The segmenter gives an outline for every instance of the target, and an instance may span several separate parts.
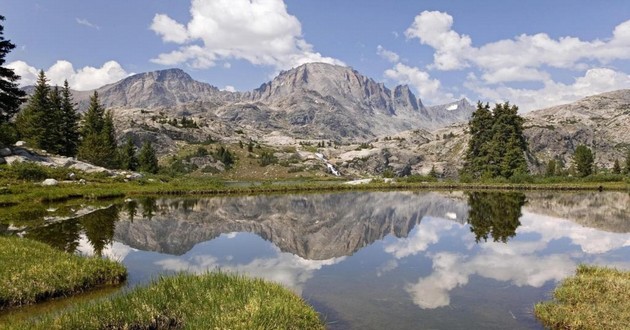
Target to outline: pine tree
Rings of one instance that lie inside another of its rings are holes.
[[[152,145],[151,141],[145,141],[142,146],[139,152],[138,158],[139,166],[140,171],[156,174],[158,171],[158,160],[154,149]]]
[[[33,93],[29,99],[24,109],[16,116],[16,123],[19,134],[22,139],[29,143],[32,147],[43,148],[46,143],[46,129],[45,125],[47,117],[47,113],[50,108],[49,98],[50,88],[47,79],[43,70],[41,70]]]
[[[545,176],[549,177],[551,176],[555,176],[556,174],[556,161],[553,159],[551,159],[547,164],[545,172]]]
[[[135,146],[131,138],[127,138],[126,143],[120,148],[118,153],[119,157],[118,163],[121,169],[136,171],[139,165],[137,160]]]
[[[52,153],[59,154],[63,147],[62,119],[63,121],[62,97],[59,88],[56,86],[50,90],[48,98],[49,106],[45,114],[45,122],[41,124],[44,126],[44,138],[40,147]]]
[[[581,177],[585,177],[592,174],[593,172],[594,157],[591,149],[584,145],[578,145],[574,153],[573,159],[576,170],[576,174]]]
[[[99,166],[112,167],[116,167],[116,144],[112,112],[105,112],[98,99],[98,94],[96,90],[90,99],[90,105],[84,117],[83,125],[81,128],[81,134],[82,140],[78,152],[78,158]]]
[[[624,175],[625,174],[630,174],[630,149],[629,149],[626,154],[625,162],[623,170]]]
[[[62,146],[59,153],[62,155],[72,157],[76,156],[80,140],[78,124],[80,117],[76,109],[76,105],[73,101],[71,92],[67,80],[65,80],[61,94],[62,98],[61,111],[61,125],[60,129],[62,133]]]
[[[10,121],[20,110],[20,106],[26,99],[26,93],[19,88],[16,82],[21,78],[11,69],[4,67],[5,61],[5,56],[16,47],[10,40],[5,40],[3,35],[4,27],[0,23],[0,145],[13,143],[15,138],[14,129]],[[6,18],[0,14],[0,22]]]

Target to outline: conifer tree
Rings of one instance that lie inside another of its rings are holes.
[[[73,101],[71,92],[67,80],[66,80],[61,91],[62,102],[61,103],[61,125],[60,129],[62,137],[62,146],[59,152],[62,155],[71,157],[76,156],[80,138],[78,124],[80,117],[76,109],[76,105]]]
[[[573,160],[575,167],[577,173],[576,174],[581,177],[585,177],[593,173],[594,157],[591,149],[584,145],[578,145],[574,153]]]
[[[28,100],[25,108],[18,115],[16,119],[16,124],[20,137],[34,147],[43,148],[45,144],[46,134],[46,129],[44,125],[46,123],[47,113],[50,108],[49,98],[50,88],[47,79],[43,70],[41,70],[33,93]]]
[[[59,154],[63,146],[63,141],[62,122],[63,118],[62,113],[62,97],[58,87],[56,86],[50,90],[48,98],[49,107],[45,114],[45,122],[41,123],[44,127],[44,138],[40,147],[52,153]]]
[[[552,159],[548,161],[547,166],[545,172],[545,176],[549,177],[552,176],[556,175],[556,161],[553,159]]]
[[[630,149],[626,152],[625,165],[624,163],[623,173],[626,174],[630,174]]]
[[[134,144],[131,138],[127,138],[126,143],[120,148],[119,153],[119,160],[118,162],[121,169],[135,171],[138,167],[138,160],[136,156],[136,149]]]
[[[11,69],[4,67],[5,61],[5,56],[16,47],[10,40],[5,40],[3,35],[4,27],[0,23],[0,145],[11,144],[15,138],[15,130],[10,120],[20,111],[20,106],[26,99],[26,93],[19,88],[16,82],[21,78]],[[5,20],[4,16],[0,15],[0,22]]]
[[[84,117],[83,125],[81,128],[81,134],[82,140],[78,152],[78,158],[99,166],[110,167],[116,166],[116,145],[113,118],[111,112],[105,112],[98,99],[98,93],[95,91],[91,97],[89,107]]]
[[[154,149],[152,145],[151,141],[145,141],[143,144],[138,156],[139,167],[140,171],[156,174],[158,171],[158,160]]]

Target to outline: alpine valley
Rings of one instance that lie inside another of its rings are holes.
[[[147,139],[151,140],[161,156],[178,154],[194,145],[216,143],[234,148],[250,144],[269,149],[283,169],[264,171],[263,176],[277,177],[298,176],[307,170],[323,177],[333,164],[344,176],[359,177],[389,173],[393,175],[426,174],[433,168],[445,176],[457,176],[468,143],[467,122],[476,107],[465,99],[443,105],[427,106],[404,85],[390,89],[350,68],[320,63],[309,63],[284,72],[252,91],[242,92],[223,91],[209,84],[196,81],[179,68],[138,74],[97,89],[101,104],[113,111],[119,143],[130,137],[138,147]],[[525,113],[525,133],[528,143],[528,163],[532,173],[540,173],[551,158],[560,159],[566,168],[571,165],[571,157],[577,145],[585,144],[595,151],[597,167],[611,168],[615,159],[623,159],[630,142],[630,90],[620,90],[585,98],[573,103]],[[224,166],[210,155],[199,155],[185,160],[206,173],[224,172]],[[82,112],[86,109],[92,90],[72,93]],[[250,173],[232,173],[232,177],[247,178]],[[259,155],[242,153],[236,157],[255,158]],[[182,119],[190,123],[184,126]]]

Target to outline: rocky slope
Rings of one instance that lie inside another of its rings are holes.
[[[194,80],[182,70],[174,69],[138,74],[98,89],[101,101],[106,107],[115,109],[115,113],[123,109],[139,108],[149,111],[159,111],[171,117],[191,116],[262,133],[277,131],[296,138],[316,138],[342,141],[365,140],[384,134],[395,134],[402,131],[419,128],[432,129],[468,119],[474,108],[465,100],[443,106],[425,107],[406,85],[396,87],[392,90],[350,68],[321,63],[309,63],[282,73],[272,80],[249,92],[235,93],[220,91],[214,86]],[[87,107],[90,92],[77,92],[74,97],[83,110]]]

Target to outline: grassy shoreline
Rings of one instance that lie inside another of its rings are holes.
[[[630,278],[630,272],[601,267],[580,265],[575,275],[564,280],[554,291],[553,300],[539,303],[535,305],[534,314],[547,328],[556,329],[627,329],[630,324]]]
[[[49,299],[71,295],[102,286],[117,285],[122,284],[126,279],[127,273],[125,268],[120,263],[106,259],[83,257],[56,250],[46,244],[22,238],[0,236],[0,291],[0,310],[41,302]]]
[[[280,285],[259,279],[252,279],[241,276],[222,273],[209,273],[202,275],[181,274],[163,278],[146,286],[138,287],[124,294],[92,303],[83,304],[59,314],[47,315],[41,319],[23,321],[8,325],[8,329],[94,329],[167,329],[171,328],[200,329],[324,329],[324,325],[320,319],[318,313],[301,298]]]
[[[95,182],[82,185],[71,183],[62,183],[57,186],[46,187],[33,183],[15,183],[7,186],[4,193],[0,195],[0,207],[14,205],[25,202],[55,202],[73,199],[107,199],[143,195],[231,195],[265,193],[287,193],[310,192],[391,190],[494,190],[517,191],[540,190],[569,191],[593,191],[597,190],[618,191],[630,190],[630,184],[623,182],[574,182],[552,183],[479,183],[445,182],[385,182],[378,179],[371,183],[354,185],[345,184],[341,181],[297,181],[293,183],[274,184],[270,181],[264,181],[256,186],[245,181],[242,186],[226,186],[223,182],[211,179],[187,178],[180,180],[174,180],[167,182],[154,181],[108,182]]]

